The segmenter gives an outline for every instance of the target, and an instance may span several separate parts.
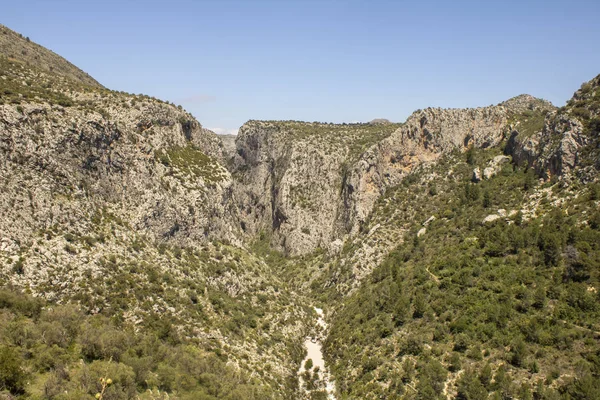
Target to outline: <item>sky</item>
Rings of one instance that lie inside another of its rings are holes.
[[[414,110],[429,107],[474,107],[495,104],[525,92],[548,100],[561,107],[584,82],[600,74],[600,0],[544,1],[507,1],[269,0],[198,0],[144,1],[0,0],[0,22],[61,55],[91,75],[108,88],[137,94],[142,93],[180,104],[205,126],[219,133],[234,133],[246,121],[252,119],[320,121],[327,122],[365,122],[379,117],[402,123]]]

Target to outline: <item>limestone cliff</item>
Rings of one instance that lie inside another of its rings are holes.
[[[404,124],[382,124],[342,125],[288,122],[264,122],[252,121],[243,126],[237,141],[237,156],[234,174],[240,178],[236,191],[245,230],[255,234],[260,231],[273,232],[272,244],[292,254],[304,254],[321,247],[337,251],[346,235],[355,235],[368,217],[376,200],[391,186],[397,185],[409,173],[421,164],[433,162],[441,156],[457,150],[464,151],[470,146],[485,148],[498,145],[505,137],[507,125],[511,117],[526,110],[544,111],[554,109],[550,103],[524,95],[495,106],[471,109],[427,109],[414,112]]]
[[[320,247],[326,248],[346,231],[343,218],[345,207],[343,193],[350,168],[368,147],[392,133],[400,125],[396,124],[344,124],[306,123],[291,121],[250,121],[241,128],[236,142],[237,154],[234,160],[234,176],[236,180],[236,195],[243,229],[251,235],[261,232],[272,235],[272,245],[292,254],[304,254]]]
[[[562,176],[571,172],[578,166],[585,167],[577,173],[585,181],[592,179],[590,168],[598,168],[598,155],[597,146],[600,127],[600,75],[588,82],[583,84],[566,106],[547,114],[528,112],[519,114],[511,124],[511,132],[506,151],[513,156],[514,161],[518,164],[533,167],[540,174],[546,177]]]
[[[125,222],[138,232],[159,241],[187,244],[214,238],[235,242],[238,237],[229,201],[232,182],[230,173],[221,165],[222,155],[221,144],[215,134],[205,129],[190,115],[177,107],[148,97],[112,92],[88,86],[79,86],[72,81],[61,91],[64,78],[3,58],[3,82],[11,90],[5,90],[0,100],[9,104],[0,105],[0,151],[1,181],[0,206],[3,210],[0,226],[4,247],[9,248],[32,242],[38,232],[57,227],[78,235],[87,235],[98,220],[110,216]],[[31,99],[19,95],[22,85],[24,93],[39,89]]]

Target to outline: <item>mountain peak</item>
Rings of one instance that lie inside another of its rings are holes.
[[[522,112],[528,110],[544,110],[549,111],[557,108],[550,102],[546,100],[539,98],[533,96],[528,94],[522,94],[511,98],[499,104],[499,105],[507,108],[514,112]]]

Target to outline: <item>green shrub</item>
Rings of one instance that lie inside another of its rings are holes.
[[[7,346],[0,345],[0,391],[7,390],[11,393],[16,395],[24,393],[26,380],[26,375],[21,365],[22,364],[21,357],[15,348]]]

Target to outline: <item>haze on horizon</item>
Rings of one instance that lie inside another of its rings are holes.
[[[203,125],[220,133],[233,133],[248,119],[286,119],[339,122],[368,121],[379,117],[401,122],[415,109],[429,107],[474,107],[495,104],[522,93],[528,93],[562,106],[581,83],[597,75],[600,58],[597,46],[600,35],[600,2],[578,0],[569,2],[551,1],[505,2],[445,1],[408,2],[404,1],[223,1],[110,1],[97,2],[24,0],[4,4],[1,23],[65,57],[110,89],[146,94],[182,105],[196,116]]]

